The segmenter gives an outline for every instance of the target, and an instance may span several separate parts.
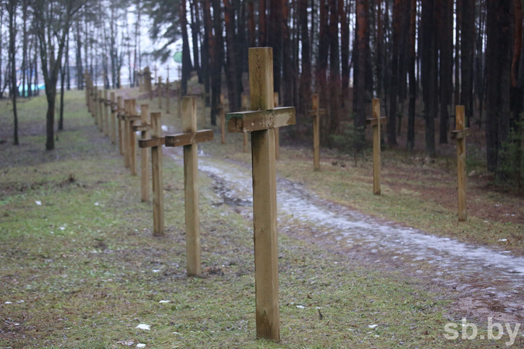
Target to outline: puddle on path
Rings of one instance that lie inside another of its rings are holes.
[[[462,243],[449,238],[434,236],[390,222],[383,223],[343,206],[334,204],[320,199],[306,190],[302,184],[279,178],[277,184],[279,227],[282,231],[306,224],[314,229],[316,241],[330,240],[346,248],[351,248],[349,253],[354,254],[365,255],[364,259],[382,263],[402,263],[415,273],[432,282],[458,293],[457,311],[479,317],[481,321],[487,321],[487,316],[492,316],[500,321],[524,321],[524,258],[511,256],[508,252]],[[214,180],[216,193],[226,205],[250,207],[252,203],[252,176],[249,168],[200,155],[199,160],[199,168]],[[169,152],[169,156],[181,164],[181,154],[176,152]]]

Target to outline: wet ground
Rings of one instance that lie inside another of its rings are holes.
[[[482,323],[490,317],[497,321],[522,322],[524,318],[524,258],[512,256],[509,251],[499,250],[462,243],[449,238],[434,236],[412,228],[401,226],[393,222],[379,221],[347,208],[318,198],[300,183],[295,183],[283,178],[277,178],[277,189],[279,232],[307,240],[343,254],[348,258],[359,260],[373,268],[395,269],[416,277],[435,291],[442,291],[456,300],[455,321],[464,316],[477,318]],[[252,184],[251,169],[246,165],[214,159],[201,153],[199,157],[199,169],[214,180],[215,205],[227,205],[252,220]],[[177,162],[182,163],[181,150],[165,148],[166,155]]]

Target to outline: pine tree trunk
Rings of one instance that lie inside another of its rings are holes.
[[[400,14],[401,8],[401,0],[395,0],[393,8],[393,43],[391,55],[391,82],[389,88],[389,111],[387,127],[388,143],[391,146],[397,145],[396,135],[397,109],[398,105],[397,102],[399,86],[398,82],[399,80],[398,73],[399,69],[398,56],[399,58],[400,35],[401,18]]]
[[[416,30],[416,19],[417,7],[416,0],[411,0],[410,17],[410,25],[409,34],[410,38],[409,57],[409,102],[408,121],[407,144],[407,149],[411,151],[414,149],[415,135],[415,121],[417,85],[415,71],[416,54],[415,52]]]
[[[187,95],[187,85],[190,78],[192,67],[191,59],[190,54],[189,41],[187,29],[187,15],[186,0],[181,0],[180,5],[180,23],[182,35],[183,44],[182,53],[182,68],[181,91],[182,95]]]
[[[224,18],[226,33],[226,42],[227,46],[225,67],[226,73],[226,79],[228,87],[229,105],[230,110],[235,111],[240,109],[240,97],[238,94],[238,82],[236,70],[239,68],[235,46],[236,48],[235,21],[234,22],[235,14],[229,0],[223,0],[224,10]]]
[[[451,107],[452,89],[452,73],[453,55],[452,51],[453,45],[453,23],[452,19],[453,11],[453,0],[441,0],[442,12],[439,31],[440,57],[440,117],[439,140],[439,144],[444,144],[448,143],[449,120],[449,108]]]
[[[369,4],[368,0],[356,0],[356,21],[357,19],[355,35],[356,51],[356,60],[354,70],[355,71],[354,78],[354,100],[353,105],[355,133],[356,133],[355,146],[356,150],[359,151],[363,149],[365,142],[366,99],[366,73],[365,69],[368,58],[367,44],[366,40],[368,36],[368,20]]]
[[[475,31],[475,0],[462,0],[462,19],[461,52],[461,81],[462,85],[461,96],[461,103],[465,108],[466,126],[470,127],[470,121],[473,116],[473,79],[474,53]]]
[[[437,76],[438,72],[437,67],[436,31],[435,16],[435,0],[427,0],[422,3],[422,16],[424,44],[422,48],[422,70],[423,80],[424,102],[425,105],[424,110],[425,119],[426,123],[425,128],[425,151],[427,156],[432,157],[436,156],[435,139],[435,120],[437,113],[437,101],[438,81]]]

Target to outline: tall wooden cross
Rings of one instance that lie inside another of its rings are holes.
[[[314,161],[314,170],[319,172],[320,168],[320,152],[319,148],[320,142],[320,116],[326,116],[326,109],[320,109],[319,96],[318,94],[312,94],[312,110],[309,111],[309,115],[313,117],[313,139]]]
[[[115,92],[110,92],[110,101],[111,121],[111,140],[112,144],[116,144],[116,115],[118,107],[116,103],[115,94]]]
[[[284,107],[272,109],[274,105],[273,64],[273,53],[272,48],[249,48],[249,78],[251,107],[252,111],[241,111],[227,114],[227,128],[230,133],[251,132],[253,184],[253,198],[255,269],[256,319],[257,337],[275,340],[280,340],[278,266],[277,221],[276,175],[275,150],[275,128],[282,127],[295,124],[295,107]]]
[[[123,140],[123,121],[120,116],[122,114],[125,112],[123,105],[123,97],[118,95],[117,100],[116,111],[116,115],[118,126],[119,151],[120,155],[124,155]]]
[[[109,117],[108,108],[110,105],[110,101],[108,97],[108,91],[104,90],[103,96],[103,100],[104,118],[104,135],[109,137],[110,133],[110,128]]]
[[[148,184],[149,178],[148,166],[149,160],[149,155],[147,149],[143,148],[141,151],[141,201],[146,203],[149,199],[149,188]],[[150,121],[149,108],[149,104],[142,104],[141,107],[140,124],[133,125],[132,129],[133,133],[139,131],[137,132],[141,132],[141,139],[149,139],[149,132],[151,128]]]
[[[380,117],[380,100],[375,98],[372,102],[372,118],[367,118],[366,121],[367,124],[372,125],[373,129],[373,195],[380,195],[381,193],[380,183],[381,179],[381,143],[380,134],[381,124],[387,124],[387,117]]]
[[[124,122],[122,133],[122,148],[124,155],[124,166],[130,168],[131,175],[136,175],[136,138],[135,134],[133,130],[133,125],[135,121],[141,117],[136,114],[136,99],[126,99],[124,102],[124,112],[119,114],[119,118]]]
[[[457,105],[455,114],[456,116],[456,130],[451,132],[451,138],[457,140],[457,164],[458,198],[458,221],[467,221],[466,194],[466,136],[470,135],[470,130],[465,127],[465,110],[463,105]]]
[[[183,133],[173,135],[165,136],[165,147],[172,147],[183,146],[184,162],[185,211],[187,275],[191,276],[197,276],[201,274],[200,250],[200,237],[198,199],[198,150],[197,143],[214,140],[213,130],[197,130],[196,97],[190,96],[182,98],[182,121]]]
[[[153,235],[157,236],[164,234],[164,218],[163,183],[162,151],[162,147],[165,143],[165,139],[162,135],[161,122],[161,112],[156,112],[151,114],[151,139],[139,139],[139,146],[143,151],[150,147],[151,149],[152,181],[153,203],[153,227],[154,225]]]

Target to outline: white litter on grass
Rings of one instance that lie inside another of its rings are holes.
[[[140,343],[135,347],[140,348],[145,348],[146,346],[146,344]]]
[[[150,325],[144,324],[138,324],[140,325],[136,326],[137,329],[150,330]]]
[[[153,271],[153,273],[157,273],[161,271],[162,270],[155,269],[151,271]]]
[[[171,301],[167,300],[160,300],[159,303],[168,303]]]
[[[25,302],[23,301],[25,300],[20,300],[16,302],[20,304]]]
[[[498,239],[499,242],[505,242],[508,240],[505,238],[501,239]]]
[[[99,206],[99,203],[97,202],[94,203],[95,206]]]
[[[5,304],[12,304],[12,302],[8,301],[6,301]]]
[[[376,328],[378,325],[376,324],[371,324],[373,325],[368,325],[369,328],[372,329]]]
[[[65,230],[65,227],[60,227],[61,230]]]
[[[41,201],[35,201],[36,205],[42,205]]]
[[[301,309],[305,309],[305,307],[301,305],[297,305],[296,307]]]

